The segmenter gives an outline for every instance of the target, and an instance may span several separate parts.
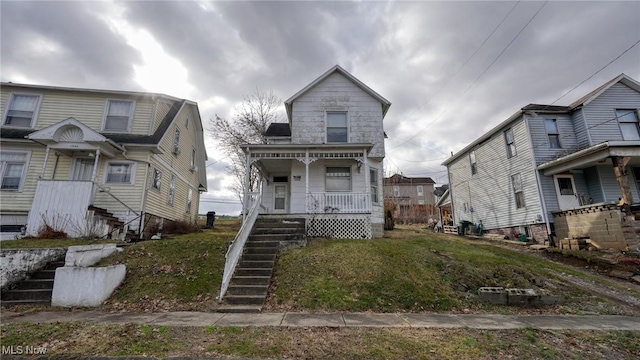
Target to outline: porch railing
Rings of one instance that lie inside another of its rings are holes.
[[[322,193],[307,193],[307,213],[371,213],[371,194],[367,193],[351,193],[329,192]]]
[[[242,254],[245,244],[251,232],[260,211],[261,201],[262,201],[260,193],[252,193],[250,196],[250,203],[249,210],[243,222],[241,227],[232,243],[230,245],[225,256],[226,260],[221,287],[220,294],[217,300],[221,301],[226,292],[236,267],[239,259]]]

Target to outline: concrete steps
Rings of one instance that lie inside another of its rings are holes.
[[[217,312],[253,313],[261,311],[267,297],[269,287],[277,259],[277,254],[280,248],[285,247],[287,243],[297,243],[305,240],[305,219],[258,218],[246,243],[244,251],[239,261],[225,296],[223,305],[219,308]]]
[[[50,262],[46,267],[32,274],[30,278],[19,282],[10,289],[3,291],[1,305],[3,307],[9,307],[19,305],[34,304],[50,306],[56,268],[65,266],[63,261]]]

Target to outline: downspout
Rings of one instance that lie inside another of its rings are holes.
[[[124,146],[119,146],[123,151],[122,156],[127,160],[147,164],[147,169],[145,173],[145,181],[143,187],[143,196],[141,201],[140,210],[140,216],[138,233],[139,239],[142,239],[143,233],[144,219],[146,214],[145,210],[146,206],[148,191],[149,174],[149,170],[151,166],[151,162],[147,160],[142,160],[132,159],[128,158],[126,154],[127,150]],[[149,158],[149,155],[146,156]]]
[[[547,209],[543,191],[542,191],[540,175],[536,164],[535,151],[533,147],[533,142],[530,130],[528,118],[526,114],[523,114],[523,118],[525,122],[528,138],[531,147],[532,153],[532,158],[533,170],[535,175],[536,181],[536,186],[541,205],[543,220],[545,224],[547,231],[547,236],[550,243],[552,242],[551,233],[550,222],[549,222]]]

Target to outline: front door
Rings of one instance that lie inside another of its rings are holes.
[[[574,180],[573,175],[554,175],[554,180],[559,206],[560,210],[565,210],[573,208],[580,206],[579,200],[575,188],[575,184]]]
[[[288,187],[286,183],[274,183],[274,213],[287,213],[287,199]]]
[[[90,158],[76,158],[74,162],[73,167],[71,179],[72,180],[90,181],[93,173],[94,163],[94,159]]]

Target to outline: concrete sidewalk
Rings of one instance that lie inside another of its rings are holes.
[[[153,313],[109,313],[97,311],[75,311],[67,312],[58,311],[27,314],[7,312],[2,313],[1,324],[21,322],[37,323],[48,322],[67,322],[76,321],[100,324],[123,324],[127,323],[152,325],[205,327],[212,326],[301,327],[396,327],[419,328],[462,328],[485,329],[518,329],[530,327],[538,329],[559,330],[627,330],[640,331],[640,317],[601,315],[578,316],[574,315],[508,315],[486,314],[482,315],[460,314],[392,313],[263,313],[255,314],[227,313],[183,312]]]

